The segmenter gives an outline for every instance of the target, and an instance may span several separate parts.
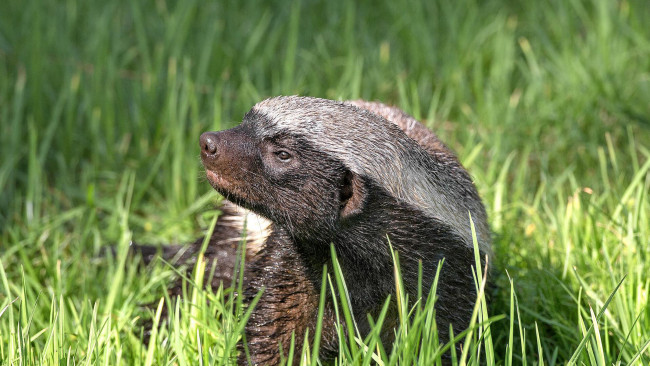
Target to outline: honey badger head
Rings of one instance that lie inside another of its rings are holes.
[[[201,137],[201,155],[208,179],[213,187],[226,198],[269,219],[274,223],[287,230],[292,236],[303,239],[331,241],[341,219],[354,214],[361,207],[363,190],[357,179],[343,163],[312,144],[309,135],[287,128],[272,129],[273,119],[253,108],[245,117],[241,125],[226,131],[204,133]]]
[[[268,218],[285,229],[294,236],[329,241],[342,223],[364,211],[370,187],[379,187],[392,197],[453,228],[466,244],[472,246],[468,212],[475,218],[480,248],[489,253],[489,236],[484,210],[468,175],[452,155],[448,160],[435,157],[406,135],[397,125],[374,113],[347,103],[328,100],[293,96],[271,98],[256,104],[245,116],[242,124],[230,130],[204,133],[201,137],[201,154],[208,178],[213,187],[227,198]]]

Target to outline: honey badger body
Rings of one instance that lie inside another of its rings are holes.
[[[441,335],[445,337],[451,323],[457,331],[467,327],[475,298],[475,292],[471,269],[473,255],[468,212],[473,216],[482,255],[490,252],[489,232],[484,209],[469,176],[453,155],[435,136],[415,120],[398,109],[364,101],[343,102],[301,97],[277,97],[260,102],[247,113],[241,125],[234,129],[201,135],[202,159],[208,179],[214,188],[231,201],[259,214],[272,222],[266,242],[246,269],[246,295],[252,298],[261,288],[266,289],[247,324],[246,332],[253,363],[279,363],[278,344],[288,345],[293,330],[299,346],[306,327],[314,330],[323,264],[329,263],[329,245],[334,244],[347,284],[352,308],[362,333],[368,332],[366,314],[377,315],[387,296],[394,292],[393,266],[388,240],[400,255],[401,268],[405,288],[412,296],[417,293],[418,261],[422,261],[425,292],[432,283],[439,259],[446,259],[438,285],[437,320]],[[337,343],[332,305],[328,304],[325,310],[322,357],[337,351]],[[392,313],[387,319],[385,340],[389,339],[397,319]]]

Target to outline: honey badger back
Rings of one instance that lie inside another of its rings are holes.
[[[469,176],[449,150],[430,132],[415,120],[399,110],[376,103],[358,101],[345,103],[314,98],[278,97],[259,102],[245,117],[241,125],[226,131],[205,133],[201,137],[201,155],[208,179],[213,187],[229,200],[270,220],[271,224],[266,241],[246,270],[246,296],[250,298],[261,289],[266,289],[245,329],[253,363],[269,364],[279,362],[278,344],[288,345],[294,330],[298,346],[307,327],[314,330],[323,264],[329,263],[329,245],[334,244],[347,283],[352,308],[362,334],[369,330],[366,313],[376,316],[387,296],[394,292],[393,265],[387,240],[399,252],[404,285],[412,297],[417,293],[418,261],[422,261],[425,291],[434,279],[438,260],[446,259],[438,286],[437,319],[443,338],[451,322],[458,331],[467,326],[475,297],[471,268],[473,257],[468,211],[475,220],[481,253],[489,253],[490,242],[485,212]],[[333,308],[329,303],[326,307],[321,356],[326,357],[337,350]],[[386,342],[398,320],[393,313],[387,320]]]

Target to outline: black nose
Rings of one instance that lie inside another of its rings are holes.
[[[200,141],[201,155],[208,157],[215,157],[217,153],[217,137],[216,133],[212,132],[204,132],[200,137]]]

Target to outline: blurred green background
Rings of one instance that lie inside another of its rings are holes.
[[[112,277],[111,269],[94,270],[93,260],[102,247],[121,241],[127,231],[141,241],[153,243],[188,242],[208,226],[216,196],[203,176],[197,142],[201,132],[234,126],[252,105],[269,96],[297,94],[336,99],[362,98],[399,106],[431,127],[456,152],[471,173],[486,204],[495,236],[495,280],[504,291],[494,294],[495,316],[509,303],[507,269],[513,278],[529,336],[519,348],[529,350],[528,357],[559,361],[569,358],[584,335],[578,318],[589,320],[588,305],[599,309],[622,277],[628,274],[616,312],[603,322],[604,358],[611,362],[622,353],[629,362],[649,338],[648,281],[649,228],[648,167],[650,140],[650,6],[647,0],[559,0],[531,2],[498,0],[344,2],[303,0],[285,1],[154,1],[4,0],[0,6],[0,250],[6,285],[0,296],[0,309],[9,309],[16,294],[32,307],[34,325],[27,338],[48,327],[51,298],[64,297],[72,304],[98,301],[101,307]],[[135,280],[108,301],[111,306],[140,291]],[[0,328],[5,333],[21,322],[0,313]],[[508,334],[496,325],[493,337],[507,343]],[[30,341],[38,351],[46,341],[37,336]],[[0,353],[7,352],[9,341],[2,340]],[[541,349],[534,340],[535,330],[541,336]]]

